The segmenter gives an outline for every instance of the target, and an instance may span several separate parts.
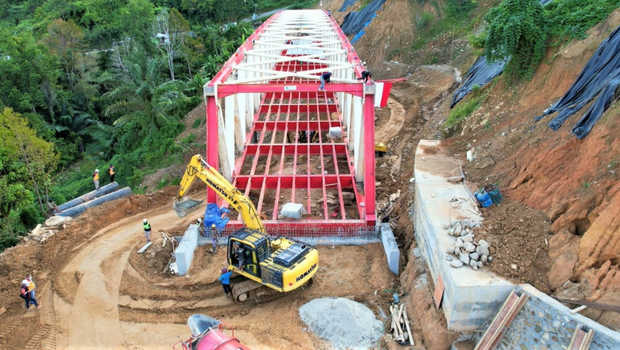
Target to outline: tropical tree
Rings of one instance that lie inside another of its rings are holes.
[[[0,139],[2,139],[2,149],[8,161],[13,162],[23,163],[25,170],[22,172],[26,177],[17,181],[22,183],[32,190],[39,205],[41,212],[46,212],[46,205],[49,200],[49,190],[51,183],[51,173],[56,167],[58,159],[58,155],[54,152],[54,145],[38,137],[34,131],[29,126],[27,120],[20,115],[16,113],[10,108],[4,108],[0,114]]]

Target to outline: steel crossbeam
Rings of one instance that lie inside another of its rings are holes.
[[[204,86],[207,111],[207,163],[224,170],[225,176],[254,202],[270,233],[291,235],[360,235],[373,230],[376,221],[374,183],[374,90],[371,84],[365,86],[359,79],[364,68],[355,51],[332,17],[322,10],[292,10],[276,13],[259,27],[224,65],[215,77]],[[281,217],[280,210],[288,202],[301,203],[307,212],[302,219],[294,221]],[[318,88],[320,75],[327,71],[332,73],[331,81],[322,91]],[[227,230],[240,229],[241,221],[239,217],[231,221]],[[209,191],[208,202],[216,202],[215,194]]]

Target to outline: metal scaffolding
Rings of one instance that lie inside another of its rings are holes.
[[[269,232],[274,235],[305,236],[322,236],[329,235],[352,236],[374,231],[375,221],[374,96],[375,85],[371,80],[365,84],[360,79],[364,68],[354,49],[333,18],[322,10],[286,10],[273,15],[254,32],[204,88],[207,113],[207,163],[216,167],[241,190],[253,200]],[[302,219],[294,220],[280,218],[279,211],[286,202],[302,203],[307,213]],[[320,75],[328,71],[332,73],[331,80],[323,90],[319,90]],[[238,218],[229,223],[229,230],[239,229],[243,224]],[[214,191],[208,191],[208,203],[216,203]]]

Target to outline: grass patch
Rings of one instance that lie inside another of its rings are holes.
[[[461,123],[469,117],[474,111],[478,109],[487,96],[487,94],[481,92],[481,88],[476,86],[467,100],[460,103],[450,111],[449,115],[443,125],[444,133],[448,136],[454,133],[460,127]]]

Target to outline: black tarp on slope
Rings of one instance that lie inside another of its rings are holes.
[[[549,127],[555,130],[559,129],[568,118],[580,110],[599,94],[598,98],[573,129],[573,133],[579,138],[586,137],[594,124],[611,104],[618,86],[617,80],[620,79],[620,26],[607,38],[601,43],[582,71],[579,76],[565,95],[543,112],[543,114],[535,118],[536,122],[547,115],[558,111],[558,115],[549,122]]]
[[[484,56],[480,56],[466,74],[462,85],[455,91],[450,109],[472,91],[473,87],[477,85],[481,87],[487,84],[503,72],[505,66],[509,59],[507,58],[493,62],[487,62],[486,57]],[[553,0],[540,0],[540,4],[544,6]]]
[[[466,73],[463,83],[454,93],[452,102],[450,108],[451,108],[466,96],[476,85],[481,87],[487,84],[498,75],[502,73],[506,64],[506,60],[504,60],[493,62],[487,62],[486,56],[480,56]]]
[[[359,11],[352,11],[346,15],[341,26],[341,28],[346,35],[354,35],[361,31],[367,24],[376,14],[376,13],[381,7],[385,2],[387,0],[374,0],[361,10]]]
[[[357,2],[357,0],[345,0],[342,5],[340,9],[337,11],[341,12],[345,12],[347,9],[347,8],[351,6]]]

